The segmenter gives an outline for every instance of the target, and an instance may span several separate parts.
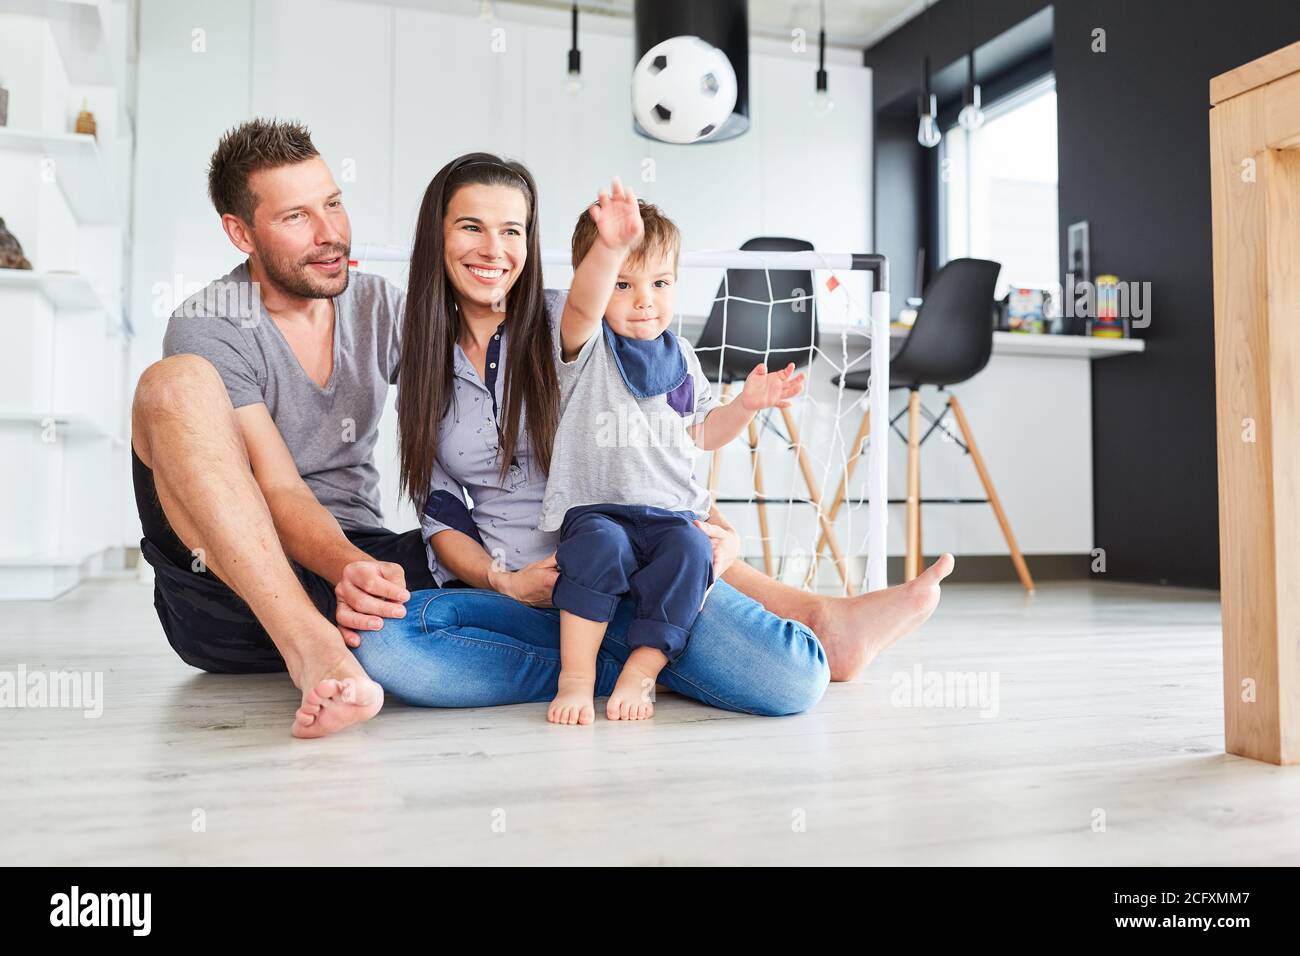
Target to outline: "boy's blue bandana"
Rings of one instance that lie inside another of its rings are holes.
[[[694,411],[694,382],[689,373],[685,356],[674,335],[667,330],[654,340],[641,340],[626,338],[615,333],[606,320],[602,322],[604,336],[622,379],[632,395],[638,399],[646,399],[666,394],[668,404],[684,417]]]

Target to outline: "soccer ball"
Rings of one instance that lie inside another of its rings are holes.
[[[647,135],[668,143],[687,144],[706,139],[713,135],[732,114],[737,99],[737,81],[734,69],[724,52],[696,36],[676,36],[660,42],[646,52],[634,69],[632,85],[633,114]]]

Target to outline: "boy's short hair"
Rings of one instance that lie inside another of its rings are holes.
[[[232,214],[250,225],[253,221],[257,198],[248,185],[249,176],[254,172],[302,162],[319,155],[312,142],[308,128],[301,123],[258,118],[241,124],[227,131],[222,137],[211,158],[208,171],[208,189],[210,198],[219,215]]]
[[[653,204],[642,200],[637,200],[644,227],[644,235],[640,243],[630,251],[626,265],[633,267],[641,265],[649,254],[662,253],[671,255],[674,274],[677,274],[680,255],[681,236],[678,227]],[[572,239],[572,264],[575,269],[588,253],[598,236],[597,228],[589,213],[589,208],[583,211],[576,223]]]

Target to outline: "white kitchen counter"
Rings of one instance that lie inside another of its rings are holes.
[[[994,331],[993,336],[993,354],[998,355],[1016,355],[1064,358],[1102,358],[1145,351],[1145,341],[1133,338],[1121,339],[1068,335],[1031,334],[1000,331]],[[891,326],[891,339],[905,339],[910,329],[903,326]],[[836,330],[827,329],[826,333],[834,334]]]

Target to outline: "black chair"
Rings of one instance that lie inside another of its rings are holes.
[[[792,362],[800,369],[809,363],[818,340],[813,272],[807,270],[728,269],[695,348],[703,371],[708,380],[721,383],[721,401],[729,400],[733,383],[742,383],[756,364],[764,361],[770,370],[780,369]],[[821,493],[789,408],[780,410],[804,478],[843,582],[851,590],[847,569],[831,524],[821,510]],[[751,420],[748,431],[756,504],[758,511],[766,573],[774,573],[756,424]],[[741,245],[743,251],[774,252],[811,251],[815,248],[807,241],[785,237],[756,237]],[[715,498],[721,452],[714,451],[707,488]]]
[[[1033,593],[1034,585],[959,401],[946,387],[968,380],[985,368],[990,358],[993,339],[993,299],[1000,263],[985,260],[967,258],[950,260],[931,280],[911,331],[890,361],[890,389],[908,389],[907,537],[905,580],[911,580],[919,573],[922,558],[921,537],[919,449],[952,410],[963,437],[951,436],[971,457],[1007,543],[1015,569],[1026,591]],[[849,477],[869,431],[869,410],[864,416],[846,471],[828,514],[832,521],[844,499]],[[920,386],[933,385],[946,394],[947,403],[937,418],[920,404]],[[866,391],[869,384],[869,371],[853,371],[842,377],[846,388]],[[920,435],[920,413],[931,423],[924,436]],[[890,429],[896,431],[895,422],[905,413],[901,412],[888,422]]]

